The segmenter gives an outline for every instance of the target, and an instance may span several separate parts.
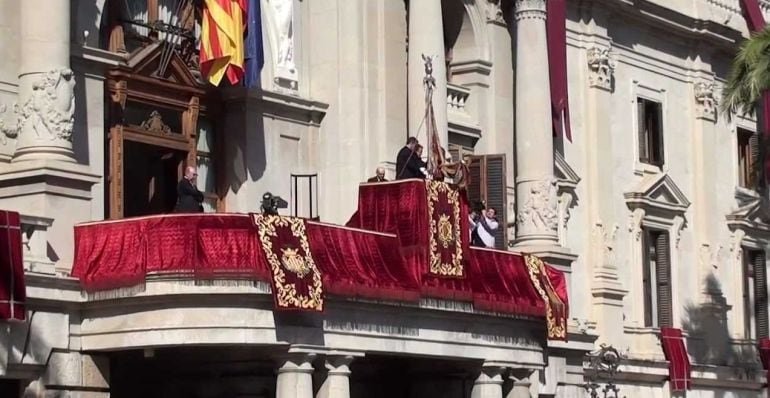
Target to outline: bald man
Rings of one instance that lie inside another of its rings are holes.
[[[379,167],[376,169],[376,173],[374,177],[372,177],[367,180],[368,183],[381,182],[386,182],[387,180],[385,177],[385,170],[383,167]]]
[[[177,213],[199,213],[203,212],[202,202],[204,198],[203,193],[198,190],[196,186],[196,180],[198,175],[196,167],[187,166],[183,178],[179,181],[178,188],[178,194],[177,203],[174,210]]]

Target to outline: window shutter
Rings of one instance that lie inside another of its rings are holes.
[[[760,155],[759,134],[755,133],[751,133],[748,143],[749,149],[749,159],[746,160],[749,166],[749,172],[746,181],[746,188],[757,188],[761,168]]]
[[[755,296],[754,301],[756,332],[757,339],[767,338],[769,333],[768,308],[767,278],[766,267],[766,259],[764,251],[757,251],[753,257],[754,281],[754,292]]]
[[[485,172],[486,182],[486,193],[485,197],[487,207],[491,207],[496,210],[499,226],[495,233],[495,247],[498,249],[505,249],[507,244],[506,233],[506,201],[507,191],[506,187],[505,158],[503,153],[498,155],[486,155],[486,168]]]
[[[671,278],[669,233],[662,231],[657,234],[655,243],[656,247],[656,273],[658,317],[658,327],[672,327],[673,323]]]
[[[644,326],[653,327],[653,321],[652,317],[653,313],[652,308],[653,304],[652,295],[652,290],[650,256],[650,247],[651,237],[649,231],[645,230],[642,236],[642,255],[643,261],[642,268],[643,292]]]
[[[655,151],[655,160],[654,164],[661,167],[664,163],[665,146],[664,141],[663,111],[662,104],[658,103],[655,106],[655,112],[653,116],[654,120],[651,129],[655,130],[649,134],[653,134],[654,148],[651,149]]]
[[[482,201],[482,186],[483,182],[481,177],[482,175],[482,171],[485,167],[485,160],[483,156],[471,156],[470,158],[471,162],[469,166],[469,172],[470,182],[466,189],[469,205],[473,208],[477,202]]]
[[[645,101],[638,97],[636,102],[637,106],[637,120],[638,124],[637,129],[638,140],[639,162],[648,163],[649,161],[648,136],[647,131],[645,109]]]

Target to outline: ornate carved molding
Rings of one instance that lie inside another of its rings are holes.
[[[527,199],[518,215],[518,221],[520,225],[535,229],[546,229],[550,231],[556,232],[558,227],[558,217],[556,192],[557,188],[557,180],[553,177],[532,182],[529,186],[530,191]]]
[[[3,120],[2,115],[8,113],[8,107],[4,104],[0,104],[0,134],[0,142],[5,145],[8,138],[14,139],[18,137],[19,129],[19,115],[20,111],[18,105],[14,103],[12,107],[11,106],[10,116]],[[8,118],[10,118],[10,124],[5,124],[8,123]]]
[[[717,100],[713,83],[709,82],[699,82],[694,85],[694,96],[696,107],[696,117],[699,119],[715,122],[717,113],[716,110],[717,104]]]
[[[169,126],[163,122],[162,117],[158,111],[153,110],[150,115],[148,119],[141,123],[140,127],[145,130],[152,132],[166,134],[171,134],[172,132]]]
[[[571,216],[571,209],[573,202],[573,193],[567,192],[562,192],[558,197],[558,217],[560,221],[558,228],[558,234],[559,240],[561,245],[566,245],[566,234],[569,220]]]
[[[617,65],[617,63],[612,54],[610,45],[608,48],[594,47],[587,51],[587,61],[590,73],[589,76],[589,81],[590,87],[595,87],[610,91],[612,90],[612,86],[613,72]]]
[[[486,18],[487,22],[505,24],[504,15],[501,6],[501,0],[487,0],[485,7]]]
[[[546,20],[546,0],[515,0],[515,18],[517,22],[524,19],[539,19]]]
[[[71,142],[74,125],[75,98],[74,93],[75,82],[73,70],[67,68],[60,68],[44,73],[32,83],[32,92],[30,97],[21,108],[19,127],[20,134],[34,134],[39,137],[45,137],[53,141],[63,140]]]

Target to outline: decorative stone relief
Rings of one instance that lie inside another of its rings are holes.
[[[703,269],[710,267],[717,269],[721,259],[723,249],[723,245],[719,245],[712,248],[710,244],[702,244],[699,250],[699,258],[700,268]]]
[[[74,123],[75,100],[74,91],[75,83],[73,71],[67,67],[50,71],[41,75],[39,79],[33,82],[31,96],[21,108],[19,128],[21,134],[34,134],[38,137],[48,138],[53,141],[62,140],[71,142]]]
[[[716,121],[716,113],[717,101],[714,88],[714,84],[709,82],[699,82],[694,85],[694,96],[696,104],[696,118],[712,121]]]
[[[615,249],[614,249],[617,232],[619,228],[618,224],[613,224],[612,227],[605,227],[601,221],[597,221],[592,232],[592,240],[594,251],[597,253],[602,253],[602,266],[607,266],[614,267],[616,259],[615,256]]]
[[[289,88],[293,90],[297,90],[297,74],[295,60],[294,25],[293,21],[294,13],[294,0],[269,0],[270,6],[268,10],[272,17],[274,24],[272,32],[277,44],[275,48],[276,52],[274,55],[275,75],[274,79],[276,84],[280,87]]]
[[[590,70],[589,79],[590,86],[607,90],[612,90],[612,81],[613,73],[617,65],[617,63],[612,54],[610,45],[608,48],[594,47],[587,51],[587,62]]]
[[[518,216],[518,223],[534,229],[546,229],[552,231],[557,231],[558,225],[558,218],[556,192],[556,184],[557,180],[553,178],[534,181],[530,186],[530,194]]]
[[[17,104],[12,105],[10,113],[8,111],[8,107],[4,104],[0,104],[0,142],[5,145],[8,138],[14,139],[18,137],[19,127],[18,121],[19,117],[19,108]],[[4,114],[9,114],[4,121],[3,116]]]
[[[642,222],[645,215],[645,211],[641,208],[637,208],[630,214],[629,221],[628,230],[632,235],[635,241],[640,241],[642,232]]]
[[[504,16],[501,6],[501,0],[487,0],[486,7],[486,18],[487,22],[500,23],[505,23]]]

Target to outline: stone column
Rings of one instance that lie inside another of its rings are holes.
[[[503,383],[504,381],[502,375],[504,368],[499,366],[483,366],[479,375],[475,381],[471,393],[471,398],[503,398]]]
[[[550,247],[558,245],[557,229],[558,221],[556,190],[556,181],[553,171],[554,166],[550,95],[546,30],[546,0],[515,0],[515,35],[516,39],[515,98],[516,190],[517,221],[516,226],[516,246]]]
[[[49,159],[73,162],[72,139],[75,103],[74,92],[75,78],[70,66],[70,0],[25,0],[20,2],[21,30],[21,49],[19,77],[19,129],[17,146],[13,161]]]
[[[65,352],[55,351],[50,356],[45,371],[40,379],[30,384],[24,391],[24,396],[47,396],[57,396],[77,398],[109,398],[110,394],[110,364],[108,356],[88,355],[77,352]]]
[[[423,82],[425,72],[423,56],[435,57],[432,62],[433,70],[432,74],[436,83],[433,95],[433,101],[436,123],[442,146],[447,147],[448,143],[447,100],[447,88],[441,0],[409,0],[408,46],[408,130],[410,136],[416,136],[423,143],[427,142],[427,136],[423,120],[425,113],[425,92]]]
[[[509,376],[512,382],[512,389],[505,398],[531,398],[531,383],[530,378],[531,372],[527,370],[518,369],[516,370],[512,370]]]
[[[313,398],[313,388],[312,375],[314,370],[312,364],[314,358],[313,354],[298,353],[296,354],[290,354],[282,358],[276,381],[276,398]]]
[[[323,382],[315,398],[350,398],[350,388],[349,377],[351,373],[349,366],[353,359],[353,356],[331,356],[326,358],[325,366],[326,372],[326,378]]]

